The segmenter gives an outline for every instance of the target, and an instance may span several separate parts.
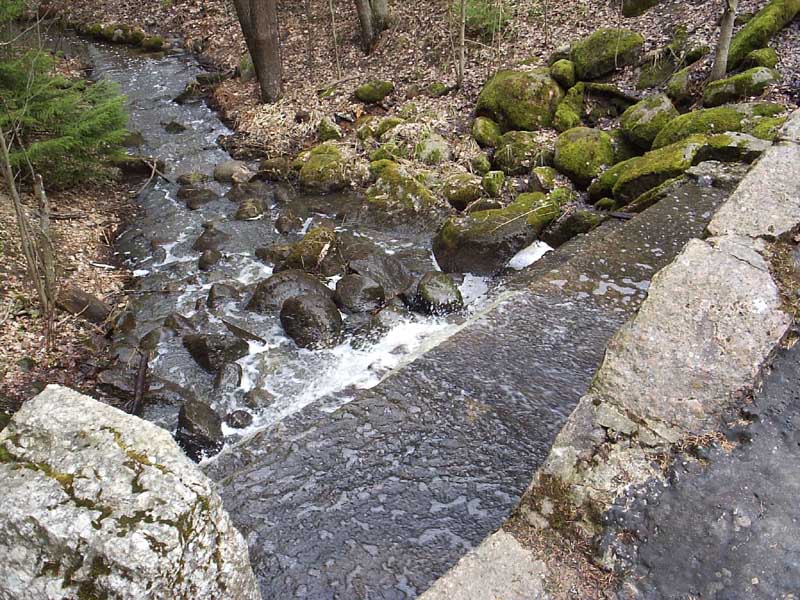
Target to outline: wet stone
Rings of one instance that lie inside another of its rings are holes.
[[[318,295],[329,299],[333,297],[333,291],[315,277],[299,270],[287,270],[275,274],[258,284],[253,295],[247,305],[247,309],[256,312],[267,314],[273,314],[280,311],[285,301],[290,298],[296,296],[312,294]]]
[[[221,427],[221,419],[211,407],[197,400],[187,400],[180,409],[178,420],[178,427],[175,435],[175,439],[189,457],[196,461],[200,460],[205,456],[212,456],[221,450],[224,443],[224,438]]]
[[[218,334],[189,334],[183,336],[182,343],[195,361],[205,370],[210,373],[216,373],[226,363],[235,361],[247,355],[249,351],[248,343],[232,335]]]
[[[187,206],[191,210],[196,210],[213,201],[218,199],[217,194],[211,190],[206,188],[200,188],[193,186],[182,186],[177,193],[178,198],[184,200]]]
[[[163,321],[164,327],[178,334],[186,333],[195,331],[194,323],[188,318],[178,313],[174,312],[168,315]]]
[[[416,303],[421,310],[429,314],[445,314],[463,308],[464,303],[461,293],[450,275],[435,270],[424,274],[419,283],[417,289]]]
[[[209,224],[208,226],[204,225],[204,232],[197,238],[192,247],[195,251],[203,251],[211,249],[219,250],[221,245],[230,239],[230,235],[216,228],[213,224]]]
[[[388,254],[374,243],[349,236],[340,236],[340,251],[346,262],[351,272],[370,278],[383,287],[387,299],[391,299],[409,290],[414,285],[414,278],[404,264],[394,257]]]
[[[337,282],[334,300],[345,313],[356,313],[372,311],[378,309],[385,302],[385,293],[382,287],[371,278],[355,274],[348,274]]]
[[[203,252],[198,260],[198,268],[203,271],[209,271],[221,260],[222,256],[219,250],[215,249],[208,249]]]
[[[303,226],[303,220],[290,209],[284,209],[278,216],[275,222],[275,229],[281,234],[288,234],[300,230]]]
[[[223,283],[214,283],[209,290],[206,301],[206,306],[211,309],[217,309],[229,301],[239,299],[240,295],[238,289],[231,285]]]
[[[261,410],[269,407],[274,404],[276,399],[274,395],[265,389],[255,388],[245,393],[243,400],[247,407],[255,411]]]
[[[262,247],[255,249],[255,256],[265,263],[275,265],[283,263],[291,253],[294,245],[288,244],[274,244],[268,247]]]
[[[312,349],[333,346],[338,342],[343,330],[343,322],[338,309],[330,298],[315,294],[309,294],[287,299],[283,304],[280,314],[280,320],[285,332],[299,347]]]
[[[213,383],[214,390],[231,391],[241,386],[243,372],[242,367],[237,363],[225,363],[216,374]]]
[[[243,429],[249,427],[253,422],[253,418],[252,414],[245,410],[237,410],[230,413],[225,416],[225,423],[230,427],[236,429]]]
[[[161,327],[155,327],[148,331],[139,341],[138,346],[140,350],[147,352],[155,351],[161,339],[162,329]]]

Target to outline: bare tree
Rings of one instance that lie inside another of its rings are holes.
[[[369,53],[374,47],[382,31],[386,29],[388,25],[388,5],[387,0],[355,0],[356,8],[361,28],[362,41],[365,52]]]
[[[253,61],[254,69],[260,85],[261,97],[264,102],[276,102],[282,95],[282,68],[277,11],[277,0],[234,0],[234,4],[246,43]]]
[[[724,0],[724,11],[720,28],[720,34],[717,45],[713,67],[709,76],[709,81],[715,81],[726,76],[728,61],[728,57],[736,14],[738,6],[738,0]]]

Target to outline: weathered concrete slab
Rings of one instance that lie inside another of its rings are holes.
[[[225,504],[248,541],[254,566],[264,597],[335,598],[415,598],[472,548],[501,526],[547,453],[558,431],[588,386],[609,338],[645,297],[651,275],[668,263],[688,239],[700,235],[716,206],[727,196],[724,191],[687,184],[683,192],[625,223],[600,228],[576,255],[566,248],[535,267],[536,280],[516,280],[511,293],[448,340],[337,411],[324,411],[336,398],[308,408],[217,458],[206,471],[222,485]]]
[[[709,225],[708,230],[712,236],[737,235],[775,239],[789,232],[800,220],[800,176],[800,144],[791,142],[775,144],[764,154],[729,200],[717,213]],[[795,111],[784,127],[782,135],[787,140],[800,140],[800,111]]]
[[[421,596],[419,600],[546,600],[550,598],[544,587],[546,567],[543,561],[534,559],[530,551],[522,547],[513,535],[501,530],[492,535],[466,556],[446,575],[438,580],[428,591]]]

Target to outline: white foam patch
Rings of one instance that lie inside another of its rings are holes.
[[[521,270],[533,264],[539,260],[547,253],[554,249],[547,244],[541,241],[537,241],[518,252],[515,256],[510,259],[507,266],[515,270]]]

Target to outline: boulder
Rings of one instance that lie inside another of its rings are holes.
[[[250,181],[255,174],[247,166],[244,162],[235,160],[228,160],[217,165],[214,170],[214,179],[223,183],[244,183]]]
[[[781,77],[779,73],[773,69],[762,67],[756,67],[740,73],[711,83],[706,86],[703,96],[703,104],[708,107],[714,107],[731,102],[761,95],[767,87],[780,81]]]
[[[321,142],[338,140],[343,137],[343,132],[337,123],[329,117],[324,117],[320,122],[318,128],[318,136]]]
[[[800,11],[800,0],[770,0],[765,7],[761,10],[732,38],[728,58],[728,69],[737,68],[740,64],[752,51],[766,47],[770,39],[779,31],[791,22]]]
[[[17,600],[96,598],[171,600],[177,598],[230,598],[256,600],[261,597],[249,563],[247,544],[231,523],[213,483],[184,455],[166,430],[68,389],[52,385],[23,406],[0,436],[0,596]]]
[[[111,312],[111,307],[103,301],[71,284],[64,284],[59,288],[56,303],[56,307],[71,314],[80,316],[80,317],[93,323],[101,324],[106,321]]]
[[[446,273],[436,271],[432,271],[424,274],[418,284],[416,296],[416,303],[419,309],[428,314],[441,315],[463,308],[464,304],[462,294],[451,276]]]
[[[581,81],[595,79],[611,73],[619,68],[634,64],[638,61],[645,39],[639,34],[631,30],[620,28],[601,28],[572,46],[571,57],[572,61],[575,65],[577,79]]]
[[[203,251],[203,252],[198,260],[198,268],[203,271],[210,271],[221,260],[222,256],[218,250],[211,249]]]
[[[285,332],[299,347],[314,349],[334,346],[339,342],[343,329],[343,323],[340,313],[333,301],[328,297],[316,294],[307,294],[287,299],[280,310],[280,320]]]
[[[525,131],[509,131],[501,137],[493,157],[495,168],[502,171],[507,175],[523,175],[529,173],[533,167],[543,165],[551,162],[551,151],[536,133]]]
[[[577,210],[566,214],[540,235],[540,239],[551,247],[556,248],[578,235],[588,233],[609,218],[605,215],[593,211],[585,210]]]
[[[177,193],[177,197],[185,201],[187,206],[191,210],[196,210],[208,203],[220,198],[215,192],[207,188],[199,187],[195,185],[187,185],[179,188]]]
[[[457,272],[488,276],[500,271],[509,259],[520,250],[534,241],[537,234],[560,215],[560,206],[556,201],[540,193],[527,193],[521,195],[506,208],[473,212],[466,215],[449,218],[441,227],[433,240],[433,252],[439,266],[444,272]]]
[[[366,103],[379,103],[394,91],[394,84],[387,81],[375,80],[364,84],[358,87],[355,92],[356,99]]]
[[[383,288],[386,299],[390,300],[408,291],[414,283],[414,278],[403,263],[374,243],[363,237],[342,236],[340,240],[340,251],[347,264],[349,271],[371,279],[376,282]]]
[[[553,121],[553,125],[556,130],[562,132],[580,125],[582,120],[583,111],[585,96],[585,84],[580,82],[568,90],[567,94],[564,98],[558,105]]]
[[[237,220],[254,220],[260,218],[265,212],[267,207],[265,201],[260,198],[247,198],[240,203],[234,217]]]
[[[763,67],[773,69],[777,66],[779,59],[777,52],[772,48],[767,47],[755,50],[749,53],[745,58],[741,64],[743,69],[750,69],[756,67]]]
[[[226,363],[233,362],[247,355],[249,351],[248,343],[232,335],[211,333],[207,334],[188,334],[183,336],[182,343],[195,361],[205,370],[210,373],[216,373]]]
[[[575,85],[576,81],[576,74],[574,62],[564,59],[562,59],[557,61],[550,66],[550,76],[564,89],[569,89]]]
[[[367,201],[370,206],[390,213],[412,214],[428,214],[440,207],[440,203],[429,189],[402,166],[387,160],[382,166],[376,182],[366,190]]]
[[[334,298],[336,304],[342,311],[349,314],[374,311],[380,308],[385,303],[385,293],[382,287],[376,282],[368,277],[356,274],[348,274],[337,282]]]
[[[226,415],[224,421],[227,426],[236,429],[244,429],[252,425],[253,421],[253,415],[249,412],[245,410],[236,410]]]
[[[491,119],[484,117],[478,117],[473,121],[472,132],[473,137],[480,146],[484,148],[494,148],[498,143],[502,132],[499,125]]]
[[[310,191],[327,192],[340,191],[350,185],[348,164],[341,151],[333,142],[326,142],[315,147],[308,153],[299,171],[299,182],[302,187]]]
[[[211,407],[204,403],[197,400],[186,400],[181,408],[178,417],[178,424],[175,436],[176,440],[181,447],[192,460],[199,461],[207,457],[217,454],[222,448],[224,444],[224,438],[221,427],[221,419]]]
[[[470,159],[470,165],[472,168],[473,172],[479,175],[486,175],[491,169],[491,163],[486,153],[484,152],[480,152]]]
[[[604,170],[613,164],[614,158],[614,150],[610,136],[602,131],[578,126],[561,134],[556,142],[554,159],[555,167],[579,186],[585,188]]]
[[[680,115],[668,97],[664,94],[656,94],[645,99],[627,109],[623,114],[620,121],[621,128],[627,138],[639,147],[646,150],[650,149],[657,135],[670,121]]]
[[[480,116],[489,117],[499,124],[503,130],[534,130],[551,126],[556,108],[563,97],[563,91],[549,73],[549,69],[543,68],[528,72],[508,70],[498,72],[485,85],[479,96],[476,107],[476,113]]]
[[[252,311],[264,314],[272,314],[279,313],[284,303],[288,298],[302,295],[315,294],[329,298],[333,297],[333,291],[315,277],[299,270],[287,270],[275,274],[257,284],[256,288],[246,308]]]
[[[345,266],[338,252],[338,239],[335,231],[329,227],[315,226],[306,233],[302,240],[293,245],[291,250],[283,262],[276,268],[276,272],[288,270],[299,270],[311,273],[317,273],[327,277],[343,273]]]
[[[691,87],[691,82],[693,71],[692,67],[687,67],[678,71],[669,79],[666,89],[666,93],[676,106],[683,108],[690,106],[693,102],[694,98]]]
[[[658,4],[662,0],[623,0],[622,7],[623,16],[627,18],[636,17],[644,13],[652,7]]]
[[[543,166],[532,169],[529,181],[529,187],[528,191],[533,192],[549,193],[555,189],[558,173],[554,168],[546,166]]]
[[[457,173],[446,178],[442,187],[441,192],[444,197],[452,206],[458,210],[464,210],[466,206],[483,195],[483,188],[481,178],[468,173]]]
[[[429,165],[436,165],[442,162],[450,160],[452,154],[448,142],[439,134],[432,132],[426,132],[415,146],[414,151],[414,157],[418,160]]]
[[[768,103],[754,103],[750,104],[737,104],[693,111],[677,117],[670,121],[657,135],[652,146],[654,150],[676,142],[694,134],[710,134],[729,132],[741,132],[765,139],[773,139],[784,119],[776,116],[785,111],[783,105]]]
[[[206,306],[210,309],[217,309],[229,301],[239,299],[240,295],[239,290],[231,284],[221,282],[217,282],[212,284],[208,292],[206,300]]]
[[[486,194],[493,198],[497,198],[501,195],[505,182],[505,174],[501,171],[490,171],[484,175],[481,181],[481,184]]]
[[[229,240],[231,236],[219,229],[212,223],[205,223],[203,232],[195,241],[192,247],[194,250],[202,252],[209,249],[219,250],[222,244]]]

